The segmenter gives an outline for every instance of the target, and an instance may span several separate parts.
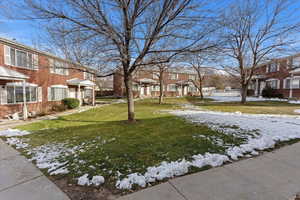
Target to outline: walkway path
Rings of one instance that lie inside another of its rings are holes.
[[[53,183],[49,180],[36,168],[24,157],[20,155],[17,151],[7,145],[0,139],[0,200],[17,200],[21,199],[28,200],[69,200],[69,198]]]
[[[120,198],[119,200],[206,200],[292,200],[300,190],[300,142],[291,146],[287,146],[270,153],[265,153],[261,156],[254,158],[241,161],[231,164],[190,175],[176,178],[167,182]]]

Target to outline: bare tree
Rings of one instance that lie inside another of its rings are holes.
[[[205,61],[205,59],[203,53],[202,53],[198,52],[200,53],[191,54],[189,57],[189,64],[193,69],[196,73],[197,77],[194,78],[196,79],[190,79],[190,80],[200,93],[200,98],[202,99],[204,98],[203,91],[203,83],[205,78],[206,72],[203,65]]]
[[[296,6],[295,1],[291,0],[234,0],[225,10],[221,15],[218,24],[222,26],[220,33],[221,39],[224,43],[221,50],[227,57],[226,61],[230,67],[234,68],[239,75],[241,87],[241,103],[245,103],[246,101],[248,86],[252,78],[255,71],[260,64],[275,57],[280,53],[286,52],[295,42],[297,30],[299,26],[299,13]]]
[[[199,48],[199,24],[203,23],[203,18],[198,17],[199,13],[202,14],[205,12],[199,12],[199,6],[203,5],[204,0],[193,1],[193,0],[126,0],[91,0],[87,1],[79,0],[55,0],[50,2],[41,0],[23,0],[27,7],[29,12],[27,16],[40,19],[46,19],[48,24],[54,25],[63,24],[65,29],[66,34],[76,34],[80,37],[81,41],[92,41],[94,46],[102,50],[102,57],[106,65],[117,67],[121,66],[126,90],[128,106],[128,121],[135,121],[133,96],[132,87],[132,74],[137,68],[160,63],[153,61],[151,63],[145,62],[146,58],[156,53],[166,53],[170,54],[168,61],[172,57],[184,51],[189,51],[193,48]],[[159,48],[159,44],[166,38],[171,38],[177,41],[176,45],[163,49]]]

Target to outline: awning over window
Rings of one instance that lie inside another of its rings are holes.
[[[10,82],[5,84],[8,86],[23,86],[23,83],[21,82]],[[39,85],[35,84],[26,82],[25,85],[27,87],[36,87]]]
[[[96,85],[91,81],[89,80],[83,80],[76,78],[68,80],[67,81],[68,85],[80,86],[78,85],[82,86],[91,87]]]
[[[0,66],[0,79],[11,80],[24,80],[29,78],[29,77],[23,74],[13,70],[6,68],[2,66]]]

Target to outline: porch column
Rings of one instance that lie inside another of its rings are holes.
[[[259,86],[258,88],[259,84],[258,79],[256,79],[255,90],[255,96],[258,96],[259,92]]]
[[[27,81],[23,80],[23,118],[24,120],[28,119],[28,111],[26,101],[26,82]]]
[[[295,75],[291,74],[290,84],[289,97],[289,98],[293,98],[293,80],[294,76]]]
[[[92,105],[95,106],[95,86],[93,86],[92,97]]]
[[[79,106],[81,106],[82,102],[81,94],[80,85],[79,83],[77,90],[77,97],[79,101]]]

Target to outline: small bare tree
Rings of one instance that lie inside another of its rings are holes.
[[[220,32],[221,38],[224,44],[220,50],[229,58],[224,60],[231,65],[226,67],[232,67],[239,74],[241,87],[241,103],[245,103],[246,101],[248,86],[252,78],[255,71],[260,64],[272,58],[278,56],[278,54],[288,50],[295,42],[297,30],[299,26],[299,14],[295,1],[291,0],[234,0],[225,10],[220,16],[218,23],[222,28]]]
[[[197,16],[205,12],[198,12],[201,5],[203,5],[204,0],[195,1],[191,0],[133,0],[91,0],[87,1],[79,0],[56,0],[52,1],[36,0],[23,0],[28,9],[23,8],[24,12],[29,11],[28,16],[35,19],[45,19],[51,25],[63,24],[65,29],[66,34],[76,34],[81,37],[81,41],[87,41],[98,49],[102,50],[102,59],[105,60],[105,64],[114,67],[122,67],[122,71],[126,90],[128,106],[128,120],[131,122],[135,121],[133,96],[132,87],[132,74],[137,68],[161,63],[153,61],[150,63],[146,62],[147,58],[153,54],[160,53],[168,53],[171,57],[182,52],[190,50],[199,44],[199,40],[198,33],[201,28],[198,24],[205,22],[205,18],[200,18]],[[167,38],[176,41],[176,45],[163,49],[159,48],[159,44]]]
[[[205,77],[206,74],[204,73],[206,72],[203,66],[205,59],[202,52],[197,52],[199,53],[192,54],[190,55],[188,61],[189,59],[189,64],[196,73],[196,75],[195,79],[190,79],[190,80],[200,93],[200,98],[202,99],[204,98],[203,91],[203,84]]]

